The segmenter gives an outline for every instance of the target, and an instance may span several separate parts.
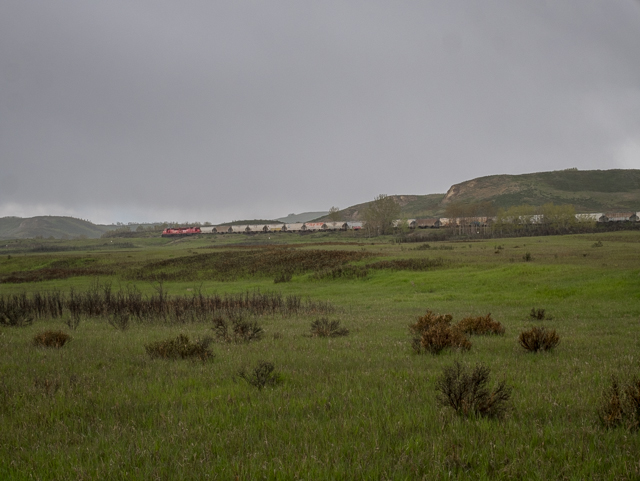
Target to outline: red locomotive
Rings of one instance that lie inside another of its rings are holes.
[[[200,234],[201,232],[200,227],[176,227],[174,228],[167,228],[163,230],[162,237],[188,236],[191,235]]]

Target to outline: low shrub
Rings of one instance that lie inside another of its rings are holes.
[[[274,283],[281,283],[290,282],[292,279],[293,275],[291,271],[282,271],[281,273],[274,278]]]
[[[0,325],[8,327],[24,327],[32,324],[33,320],[33,315],[16,303],[8,303],[2,303],[0,311]]]
[[[438,324],[422,332],[422,335],[418,338],[414,338],[413,343],[414,350],[418,352],[426,351],[432,354],[438,354],[446,348],[456,348],[462,350],[469,350],[471,347],[471,343],[463,332],[455,326],[450,326],[443,324]]]
[[[432,354],[438,354],[443,350],[447,348],[457,348],[461,350],[470,350],[471,344],[463,331],[457,326],[451,326],[452,317],[450,314],[442,315],[435,314],[431,311],[427,311],[426,316],[419,317],[416,323],[408,326],[413,335],[412,346],[417,353],[428,352]]]
[[[424,316],[419,317],[416,323],[409,326],[411,331],[416,334],[420,334],[424,331],[438,324],[444,324],[448,326],[451,322],[453,318],[451,314],[438,315],[429,310]]]
[[[491,318],[491,314],[490,313],[485,316],[473,317],[467,317],[458,322],[457,327],[464,333],[472,335],[504,335],[505,329],[501,323]]]
[[[491,369],[481,364],[476,365],[472,371],[466,368],[457,361],[451,366],[445,367],[436,381],[437,402],[444,407],[451,407],[460,415],[469,416],[473,415],[491,418],[502,418],[507,411],[512,389],[504,380],[500,381],[494,389],[490,390],[487,386]]]
[[[552,317],[547,315],[545,309],[536,308],[532,308],[529,315],[530,319],[535,320],[552,320]]]
[[[349,330],[343,327],[340,327],[340,321],[336,320],[331,321],[327,318],[319,318],[311,323],[311,333],[312,337],[336,337],[345,336],[349,334]]]
[[[72,330],[76,330],[78,327],[81,321],[79,313],[73,311],[65,321],[65,324]]]
[[[260,360],[254,368],[249,371],[243,367],[238,372],[238,376],[243,379],[249,384],[261,390],[267,386],[275,386],[281,382],[281,376],[276,372],[273,363],[261,360]]]
[[[53,331],[49,330],[40,333],[34,336],[33,340],[33,344],[38,347],[57,348],[63,347],[65,343],[69,341],[71,338],[69,335],[61,331]]]
[[[592,246],[594,248],[603,247],[603,245],[602,241],[598,240],[600,241],[595,242]]]
[[[255,321],[247,321],[240,317],[234,318],[230,321],[220,317],[213,319],[214,326],[213,328],[217,340],[222,342],[235,343],[239,343],[255,341],[262,339],[264,332],[261,326]]]
[[[128,309],[123,309],[115,312],[110,313],[107,317],[108,322],[112,326],[117,330],[124,331],[128,329],[130,321],[130,315]]]
[[[519,339],[520,345],[527,350],[533,352],[537,352],[541,350],[547,351],[556,347],[559,343],[560,339],[555,330],[542,327],[534,327],[529,330],[521,332]]]
[[[361,279],[365,278],[369,275],[369,271],[366,267],[350,265],[343,265],[335,267],[321,270],[314,273],[313,278],[318,280],[331,279]]]
[[[631,430],[637,430],[640,426],[640,378],[635,378],[625,386],[621,387],[618,379],[614,376],[612,379],[611,386],[603,393],[601,405],[598,410],[598,414],[601,424],[607,428],[611,428],[623,426]]]
[[[180,334],[177,338],[154,342],[145,345],[145,349],[148,355],[153,358],[172,359],[198,359],[204,362],[213,358],[214,355],[208,348],[212,341],[212,337],[206,337],[201,340],[190,342],[188,336]]]
[[[523,255],[523,259],[525,262],[529,262],[533,260],[533,259],[530,253],[528,252],[527,252]]]

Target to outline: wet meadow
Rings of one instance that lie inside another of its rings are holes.
[[[557,236],[397,244],[389,237],[368,238],[346,233],[204,236],[177,239],[9,240],[0,249],[0,479],[639,479],[640,468],[640,231]]]

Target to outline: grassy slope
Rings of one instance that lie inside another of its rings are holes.
[[[621,430],[606,431],[598,426],[595,409],[612,373],[625,377],[639,370],[640,262],[637,256],[639,233],[626,233],[503,240],[496,255],[495,241],[451,244],[454,250],[416,251],[392,244],[329,246],[325,249],[364,249],[389,258],[446,257],[453,262],[450,268],[429,272],[379,271],[362,281],[313,281],[298,275],[290,283],[274,285],[271,278],[251,278],[230,282],[174,282],[165,286],[172,294],[189,294],[189,289],[234,292],[255,288],[299,294],[331,302],[344,310],[333,316],[353,331],[349,337],[325,341],[304,336],[313,317],[260,319],[268,336],[258,344],[215,346],[216,361],[206,364],[150,360],[144,352],[144,343],[186,333],[195,338],[210,332],[207,325],[135,326],[125,333],[117,332],[101,319],[85,320],[73,334],[73,342],[60,351],[39,350],[28,345],[31,336],[45,328],[65,327],[58,321],[42,321],[23,329],[0,329],[0,476],[7,479],[76,477],[148,479],[254,478],[445,479],[514,479],[637,479],[640,437]],[[433,386],[440,369],[458,359],[470,365],[480,361],[491,366],[493,380],[504,377],[514,388],[513,410],[504,422],[461,419],[436,405]],[[427,309],[452,313],[455,319],[489,312],[508,328],[505,337],[472,337],[473,347],[467,354],[447,353],[436,357],[413,355],[405,326]],[[102,263],[125,267],[154,260],[196,255],[197,248],[212,245],[208,239],[186,239],[176,242],[142,240],[138,250],[19,255],[0,260],[0,272],[34,268],[56,259],[96,257]],[[556,352],[528,355],[515,342],[521,329],[532,324],[526,315],[533,306],[546,308],[555,318],[546,324],[557,329],[563,339]],[[234,377],[236,370],[260,359],[272,360],[284,377],[283,385],[257,392]],[[91,277],[24,285],[0,284],[1,293],[86,287]],[[136,284],[144,292],[153,292],[148,283]],[[524,252],[532,254],[533,262],[522,262]],[[115,283],[131,284],[114,276]],[[591,247],[600,239],[604,247]]]
[[[95,225],[90,222],[70,217],[50,216],[39,216],[37,217],[28,218],[8,217],[0,218],[0,239],[6,239],[42,237],[47,238],[51,236],[58,238],[65,236],[73,237],[84,236],[88,238],[98,238],[108,229],[104,227]]]
[[[573,204],[578,212],[627,211],[636,211],[640,209],[640,170],[574,171],[569,170],[518,175],[500,175],[483,177],[452,186],[443,201],[442,208],[450,202],[460,202],[493,201],[496,206],[506,208],[515,205],[527,204],[537,206],[552,202],[556,204]]]

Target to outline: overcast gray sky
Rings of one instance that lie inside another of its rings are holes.
[[[423,194],[445,192],[450,185],[484,175],[544,171],[576,167],[580,169],[640,168],[640,1],[634,0],[333,1],[55,0],[1,0],[0,5],[0,216],[71,215],[98,223],[170,220],[212,222],[251,218],[268,218],[364,202],[379,194]]]

